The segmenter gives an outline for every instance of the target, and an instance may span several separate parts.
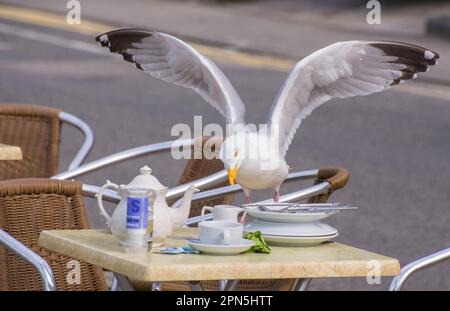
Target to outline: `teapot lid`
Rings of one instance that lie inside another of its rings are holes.
[[[127,186],[127,188],[140,188],[156,190],[163,190],[168,188],[164,186],[152,175],[152,169],[148,166],[146,165],[140,169],[140,175],[136,176]]]

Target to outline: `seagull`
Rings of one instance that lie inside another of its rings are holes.
[[[415,79],[418,72],[427,72],[430,66],[438,63],[439,54],[423,47],[407,43],[386,41],[352,41],[338,42],[316,51],[296,63],[288,75],[274,101],[268,117],[266,131],[250,129],[245,120],[245,106],[233,86],[216,64],[183,41],[166,33],[136,29],[119,29],[99,35],[96,39],[103,47],[107,47],[111,52],[121,54],[124,59],[151,76],[176,85],[192,89],[221,113],[232,128],[220,149],[220,156],[228,173],[228,178],[231,185],[237,183],[241,185],[250,204],[252,202],[251,195],[252,190],[273,189],[274,193],[273,202],[279,202],[281,185],[288,175],[289,167],[284,158],[297,129],[303,120],[316,108],[334,98],[347,98],[360,95],[367,95],[383,91],[406,80]]]

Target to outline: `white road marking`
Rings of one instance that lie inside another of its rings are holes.
[[[93,54],[100,55],[107,55],[110,53],[103,48],[94,44],[90,44],[82,41],[64,38],[64,37],[48,34],[15,26],[0,23],[0,33],[1,33],[39,42],[43,42],[57,46],[80,51]]]

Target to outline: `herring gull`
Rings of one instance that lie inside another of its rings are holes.
[[[102,34],[95,39],[112,52],[122,54],[123,58],[153,77],[187,88],[191,88],[216,109],[226,118],[227,124],[233,125],[233,131],[221,146],[220,156],[228,172],[230,184],[240,183],[250,203],[252,190],[265,189],[274,189],[274,202],[279,202],[279,189],[288,174],[289,167],[284,158],[294,135],[302,120],[318,107],[333,98],[346,98],[359,95],[367,95],[385,90],[406,80],[415,79],[418,72],[427,72],[430,66],[436,64],[440,55],[430,50],[413,44],[385,41],[354,41],[338,42],[317,51],[302,59],[294,66],[281,88],[272,106],[267,123],[267,131],[256,131],[247,129],[245,121],[245,107],[240,97],[227,78],[217,65],[180,39],[165,33],[134,29],[121,29]]]

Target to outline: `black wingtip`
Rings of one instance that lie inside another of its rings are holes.
[[[128,62],[132,62],[133,63],[134,61],[132,55],[127,53],[123,53],[122,55],[124,60]]]
[[[434,60],[439,59],[439,54],[429,49],[420,46],[402,42],[388,41],[383,42],[373,42],[369,45],[378,49],[382,50],[385,55],[394,56],[411,59],[426,61],[430,61]]]
[[[95,38],[96,41],[99,42],[102,47],[109,47],[109,40],[108,33],[105,33],[100,35]]]
[[[401,76],[392,81],[391,86],[399,84],[406,80],[417,79],[417,73],[425,72],[429,71],[430,67],[438,63],[437,59],[439,59],[439,54],[429,49],[420,46],[407,43],[391,41],[384,41],[382,42],[371,42],[369,45],[382,51],[384,55],[393,56],[395,59],[387,62],[392,63],[401,64],[405,67],[399,70],[402,72]]]
[[[150,37],[155,33],[140,29],[119,29],[104,33],[96,37],[95,40],[100,43],[102,47],[106,47],[110,49],[110,52],[117,53],[123,53],[128,48],[132,48],[134,43],[140,43],[144,39]]]

